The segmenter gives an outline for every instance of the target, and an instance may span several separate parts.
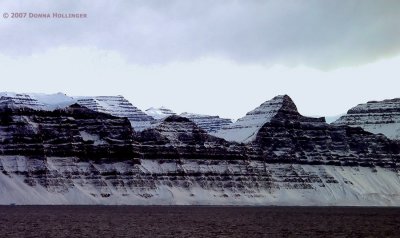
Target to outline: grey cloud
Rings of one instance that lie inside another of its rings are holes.
[[[92,47],[120,52],[130,62],[138,64],[162,64],[170,62],[191,60],[203,57],[223,57],[243,63],[302,65],[327,69],[366,63],[382,58],[397,55],[400,51],[400,1],[383,0],[379,1],[371,0],[324,1],[316,0],[268,0],[230,1],[226,0],[216,1],[211,0],[193,1],[184,0],[158,1],[154,0],[140,1],[107,0],[101,1],[72,1],[68,0],[52,1],[39,0],[29,3],[22,0],[11,0],[0,3],[0,9],[7,11],[55,12],[87,12],[90,18],[81,20],[29,19],[23,20],[9,19],[0,21],[0,54],[23,55],[40,52],[50,48],[63,46]]]

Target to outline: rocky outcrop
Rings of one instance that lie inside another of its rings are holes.
[[[82,160],[91,160],[98,161],[103,159],[118,160],[133,160],[135,153],[133,149],[133,132],[127,119],[114,117],[110,115],[95,112],[75,104],[69,107],[52,111],[34,110],[28,107],[18,107],[12,102],[4,102],[0,104],[0,155],[14,155],[25,156],[44,159],[47,157],[76,157]]]
[[[233,123],[231,119],[221,118],[218,116],[213,116],[197,114],[189,113],[185,112],[180,114],[180,116],[185,117],[189,119],[202,129],[210,133],[219,131],[221,128],[229,125]]]
[[[150,127],[152,122],[154,122],[154,118],[153,118],[134,106],[127,100],[122,96],[98,96],[94,97],[81,97],[77,98],[77,103],[90,109],[99,112],[109,114],[114,116],[123,118],[124,117],[128,118],[131,124],[135,131],[141,131]]]
[[[389,138],[399,140],[400,138],[400,97],[395,99],[386,100],[380,101],[371,101],[364,104],[360,104],[353,108],[348,111],[347,114],[341,117],[332,124],[339,125],[347,125],[353,127],[360,127],[367,131],[377,134],[383,134]]]

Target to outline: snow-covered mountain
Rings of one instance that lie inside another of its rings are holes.
[[[95,111],[109,114],[115,116],[120,117],[124,117],[128,118],[131,123],[133,128],[137,131],[141,131],[150,127],[152,122],[154,122],[154,118],[148,115],[133,105],[127,100],[122,96],[97,96],[93,97],[76,97],[77,103],[90,109]]]
[[[62,93],[51,94],[29,93],[22,93],[4,92],[0,92],[0,103],[11,103],[15,106],[20,107],[25,107],[30,108],[36,110],[49,110],[47,111],[54,110],[60,108],[64,108],[75,103],[76,100]]]
[[[35,93],[22,93],[0,92],[0,103],[12,103],[14,107],[24,107],[36,110],[41,110],[50,111],[67,107],[75,103],[77,103],[90,109],[95,111],[104,113],[119,117],[127,117],[136,131],[141,131],[150,127],[151,127],[155,120],[153,118],[134,106],[122,96],[82,96],[72,97],[62,93],[51,94]]]
[[[397,172],[400,162],[400,143],[366,131],[360,128],[325,123],[324,118],[314,118],[302,116],[288,95],[276,97],[250,112],[233,126],[227,126],[223,130],[232,142],[209,134],[190,119],[176,115],[170,115],[142,131],[134,132],[128,119],[123,115],[131,115],[131,106],[121,97],[78,98],[78,103],[52,111],[33,108],[40,100],[15,95],[13,99],[7,98],[0,105],[0,204],[135,204],[282,205],[367,205],[400,206],[400,176]],[[80,104],[86,104],[95,109],[91,110]]]
[[[210,133],[219,131],[222,127],[232,124],[232,120],[231,119],[221,118],[218,116],[214,116],[198,114],[184,112],[180,114],[180,116],[185,117],[189,119],[195,123],[201,128],[206,131]]]
[[[154,118],[155,119],[159,120],[167,117],[172,115],[176,115],[176,113],[172,111],[172,110],[165,107],[156,108],[152,107],[146,110],[145,111],[146,114]]]
[[[341,117],[332,124],[338,125],[346,125],[356,127],[360,127],[367,131],[377,134],[379,133],[383,134],[389,138],[400,140],[400,98],[395,98],[397,99],[392,99],[380,101],[371,101],[364,104],[360,104],[353,108],[348,111],[347,114]]]
[[[270,100],[265,102],[258,107],[253,110],[249,112],[243,117],[239,119],[234,123],[224,127],[216,133],[212,133],[212,135],[223,138],[229,141],[243,142],[246,143],[253,141],[255,138],[259,129],[266,123],[270,121],[278,112],[280,110],[284,110],[288,103],[292,103],[290,98],[286,95],[280,95],[282,96],[277,96]]]

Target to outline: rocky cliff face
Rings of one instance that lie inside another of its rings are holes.
[[[92,160],[96,161],[104,159],[133,160],[135,153],[132,146],[134,142],[133,137],[133,132],[127,119],[114,117],[106,114],[97,113],[76,104],[66,108],[53,111],[34,110],[28,107],[21,107],[9,102],[0,103],[0,155],[15,155],[32,157],[44,159],[47,157],[76,157],[83,160]]]
[[[232,120],[231,119],[221,118],[218,116],[213,116],[197,114],[189,113],[185,112],[181,114],[180,115],[180,116],[185,117],[189,119],[202,129],[209,133],[216,132],[220,130],[222,128],[231,124],[232,124]]]
[[[360,127],[367,131],[377,134],[383,134],[389,138],[399,140],[400,138],[400,100],[398,97],[397,99],[393,99],[381,101],[372,101],[365,104],[360,104],[353,108],[348,111],[347,114],[341,117],[332,124],[339,125],[347,125],[353,127]]]
[[[310,118],[301,116],[289,103],[284,110],[279,111],[270,121],[261,127],[251,145],[258,153],[257,157],[261,156],[266,160],[270,162],[310,164],[325,164],[347,166],[366,166],[370,167],[377,166],[397,168],[400,158],[400,147],[399,143],[394,142],[381,135],[376,135],[365,131],[360,128],[355,128],[344,126],[333,126],[325,123],[323,118]]]
[[[150,128],[136,133],[132,128],[128,118],[118,117],[92,110],[77,104],[53,111],[32,109],[9,99],[0,103],[0,204],[205,204],[312,205],[400,205],[400,178],[398,174],[400,150],[399,144],[382,135],[376,135],[356,127],[326,124],[323,118],[311,118],[300,115],[290,97],[283,95],[266,102],[232,125],[223,128],[219,138],[209,134],[187,118],[175,115],[164,118]],[[120,99],[103,99],[106,108],[122,108]],[[117,116],[124,115],[124,111]]]
[[[289,163],[312,164],[349,165],[374,166],[377,165],[385,167],[391,167],[396,168],[400,160],[400,145],[390,140],[383,136],[373,134],[365,131],[360,128],[355,128],[344,126],[328,125],[323,118],[315,118],[305,117],[299,114],[293,101],[286,95],[276,97],[250,112],[243,118],[239,119],[234,125],[223,128],[220,132],[215,134],[224,138],[235,140],[239,138],[243,141],[247,143],[247,155],[255,160],[264,160],[268,163]]]
[[[124,117],[128,118],[132,125],[135,131],[141,131],[147,128],[151,127],[151,123],[154,122],[154,118],[146,114],[132,104],[122,96],[99,96],[95,97],[81,97],[77,99],[77,103],[90,109],[99,112],[109,114],[114,116],[123,118]]]

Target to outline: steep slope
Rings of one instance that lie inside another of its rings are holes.
[[[201,128],[209,133],[219,131],[221,128],[229,125],[233,123],[231,119],[220,118],[219,116],[213,116],[197,114],[189,113],[185,112],[180,114],[180,116],[185,117],[189,119],[195,123]]]
[[[268,122],[281,110],[288,110],[286,111],[291,112],[297,113],[297,109],[295,105],[287,95],[275,96],[272,100],[270,100],[265,102],[255,109],[247,113],[244,117],[239,119],[234,123],[223,128],[217,132],[211,134],[223,138],[229,141],[243,142],[246,143],[253,141],[256,137],[259,130],[264,124]]]
[[[154,122],[154,118],[149,116],[139,109],[131,104],[131,103],[122,96],[98,96],[94,97],[77,97],[77,103],[90,109],[95,111],[112,115],[118,117],[124,117],[128,118],[132,125],[135,131],[141,131],[145,129],[150,127],[152,122]]]
[[[364,104],[360,104],[353,108],[348,111],[347,114],[341,117],[332,124],[338,125],[346,125],[354,127],[360,127],[367,131],[377,134],[379,133],[383,134],[389,138],[399,140],[400,138],[400,97],[395,99],[386,100],[380,101],[371,101]]]
[[[101,163],[80,161],[74,158],[62,158],[52,157],[42,160],[20,156],[0,156],[0,204],[96,204],[189,205],[286,205],[333,206],[337,205],[348,206],[400,206],[400,176],[393,169],[318,165],[264,164],[260,162],[233,161],[187,160],[176,161],[142,160],[140,165],[125,161],[114,163]]]
[[[164,107],[156,108],[155,108],[152,107],[146,110],[145,109],[145,113],[150,116],[157,120],[165,118],[172,115],[176,115],[176,113],[169,109]]]

